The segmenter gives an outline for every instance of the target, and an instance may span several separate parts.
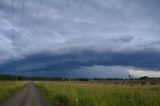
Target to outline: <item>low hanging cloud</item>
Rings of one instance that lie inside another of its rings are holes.
[[[159,58],[160,48],[159,49],[160,41],[160,35],[159,37],[160,29],[159,0],[136,0],[132,1],[124,0],[79,0],[81,1],[75,0],[43,0],[42,4],[40,7],[41,0],[26,0],[23,8],[23,0],[19,1],[14,1],[13,7],[13,20],[14,28],[12,25],[12,9],[11,0],[1,0],[0,3],[0,62],[1,72],[5,71],[10,72],[12,68],[7,68],[8,65],[12,66],[13,70],[17,71],[21,70],[30,71],[41,70],[41,71],[50,69],[55,70],[63,70],[54,64],[60,64],[49,58],[47,56],[60,58],[64,69],[77,69],[82,67],[98,65],[111,66],[115,65],[130,66],[146,69],[154,69],[159,70],[160,56]],[[34,60],[39,54],[43,54],[44,58],[43,59],[48,63],[35,61]],[[21,65],[21,61],[30,60],[31,65],[28,63]],[[70,62],[76,66],[68,65]],[[35,64],[41,64],[40,66]],[[31,69],[33,65],[34,69]],[[93,56],[94,54],[98,56]],[[29,58],[34,56],[34,58]],[[65,57],[64,59],[60,57]]]
[[[160,64],[160,63],[156,61],[160,61],[160,55],[156,53],[144,52],[146,53],[134,53],[130,54],[110,53],[100,54],[87,51],[83,52],[72,52],[71,53],[55,55],[46,53],[37,54],[21,58],[22,59],[11,60],[7,61],[3,64],[2,64],[0,68],[1,72],[6,73],[14,73],[22,75],[36,75],[57,76],[63,76],[78,77],[79,74],[79,77],[91,77],[91,75],[99,77],[105,77],[103,73],[108,73],[108,77],[119,77],[128,78],[129,73],[130,73],[135,76],[133,77],[138,77],[146,75],[153,77],[155,77],[159,76]],[[157,76],[155,76],[155,73],[157,73]],[[134,71],[136,73],[138,74],[134,74]]]
[[[120,66],[110,66],[94,65],[96,66],[88,67],[83,67],[77,70],[71,71],[70,74],[72,77],[85,77],[89,78],[87,77],[94,78],[129,78],[129,76],[130,74],[132,78],[137,78],[145,76],[152,77],[158,77],[160,76],[160,72],[159,71],[149,70],[140,69],[132,67]]]

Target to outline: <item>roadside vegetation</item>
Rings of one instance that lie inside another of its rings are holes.
[[[0,81],[0,104],[6,100],[7,98],[15,93],[24,86],[26,82],[24,81]]]
[[[160,99],[159,101],[160,95],[160,85],[148,85],[150,84],[142,85],[129,85],[131,84],[126,85],[122,85],[106,84],[99,83],[79,82],[59,82],[48,81],[44,82],[36,82],[36,86],[38,87],[42,94],[48,102],[49,102],[50,106],[160,106]]]

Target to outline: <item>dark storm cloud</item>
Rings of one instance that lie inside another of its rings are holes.
[[[160,70],[160,63],[157,61],[160,61],[160,54],[156,53],[146,52],[142,53],[120,54],[122,53],[109,53],[99,54],[91,52],[75,53],[77,52],[73,53],[72,55],[72,53],[64,55],[54,55],[45,53],[29,56],[23,59],[21,59],[13,61],[9,61],[4,64],[0,68],[1,70],[9,72],[15,72],[21,74],[21,73],[30,72],[36,72],[34,73],[41,72],[49,72],[47,71],[53,72],[66,73],[72,70],[76,70],[81,68],[84,67],[91,67],[96,65],[111,66],[126,66],[131,67],[129,66],[140,68],[138,69],[155,70]],[[50,74],[53,75],[55,74]]]
[[[160,7],[160,0],[131,0],[133,1],[125,0],[55,0],[44,0],[38,13],[39,4],[41,0],[26,0],[23,12],[23,17],[21,17],[22,13],[23,0],[14,0],[14,13],[13,11],[14,28],[12,27],[11,16],[11,0],[1,0],[0,3],[0,63],[1,71],[10,71],[11,67],[16,71],[24,71],[28,72],[37,71],[43,73],[44,70],[53,70],[60,71],[77,69],[83,67],[98,65],[110,66],[115,65],[130,66],[142,68],[159,70],[160,59],[159,54],[160,50],[159,46],[160,38],[159,34],[160,32],[160,17],[159,13]],[[14,41],[12,38],[12,33],[14,29]],[[19,26],[22,21],[22,27]]]

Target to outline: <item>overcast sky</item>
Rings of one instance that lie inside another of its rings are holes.
[[[82,77],[120,77],[127,78],[129,73],[136,77],[147,75],[153,77],[160,77],[160,4],[160,0],[13,0],[13,24],[12,21],[12,0],[0,0],[0,73],[9,73],[31,75],[61,76]]]

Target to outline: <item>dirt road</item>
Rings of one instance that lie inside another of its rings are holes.
[[[39,94],[39,93],[33,83],[28,83],[23,89],[18,92],[17,93],[17,94],[9,98],[6,102],[1,105],[2,106],[47,106],[45,101],[44,100]]]

